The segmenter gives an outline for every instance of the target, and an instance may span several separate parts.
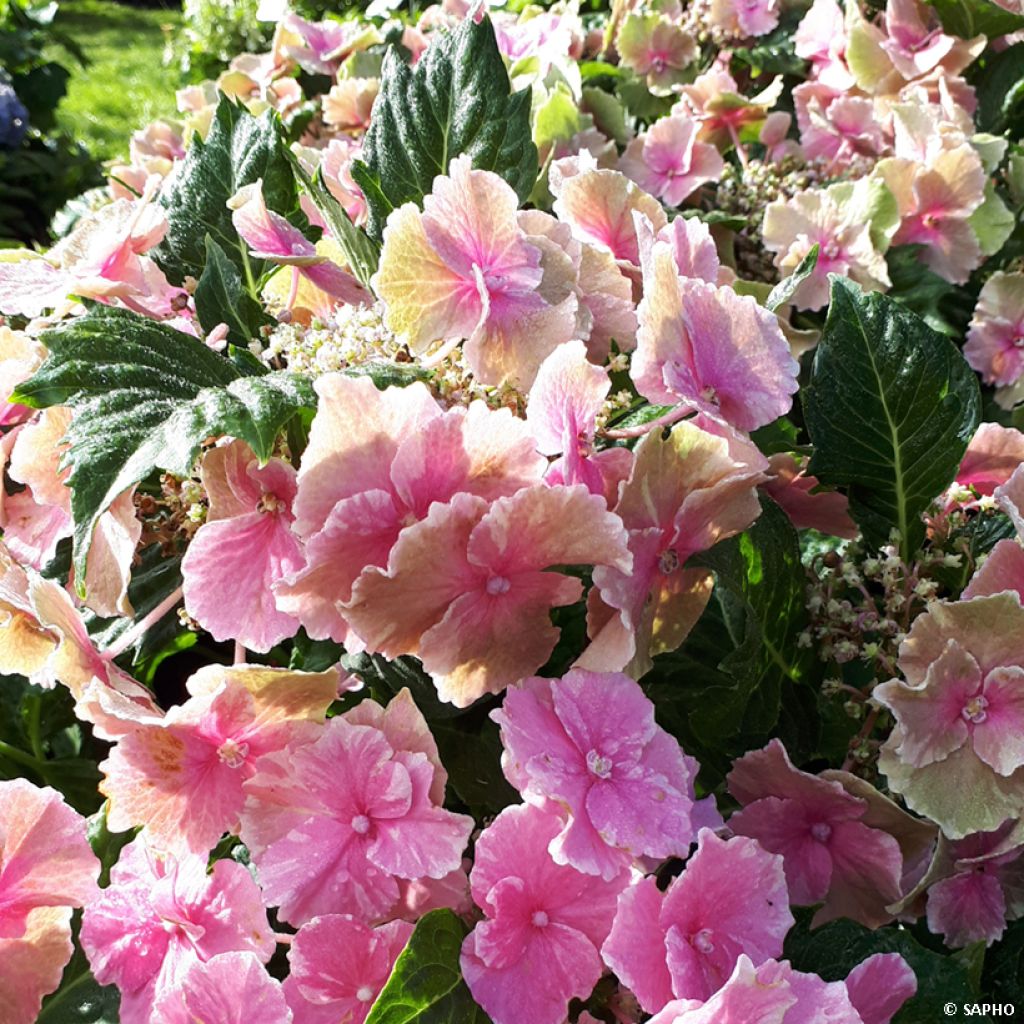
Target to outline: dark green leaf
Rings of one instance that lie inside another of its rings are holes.
[[[194,338],[137,314],[109,307],[96,307],[85,316],[68,321],[42,336],[50,354],[36,374],[18,388],[18,401],[36,407],[67,404],[74,412],[64,464],[71,467],[68,483],[72,490],[76,570],[80,588],[85,578],[85,562],[96,519],[120,494],[158,468],[184,477],[190,473],[204,439],[228,434],[246,441],[261,460],[269,458],[279,431],[298,409],[315,408],[316,398],[310,381],[289,373],[273,373],[258,377],[242,377],[238,369]]]
[[[506,779],[501,768],[502,747],[498,726],[485,715],[478,721],[470,721],[463,728],[464,719],[431,722],[431,730],[438,745],[441,760],[449,776],[449,786],[477,819],[495,815],[507,806],[519,802],[519,795]]]
[[[206,235],[206,262],[195,292],[195,308],[200,323],[204,331],[208,333],[221,322],[228,326],[228,340],[237,345],[245,346],[258,335],[260,327],[273,322],[261,305],[246,289],[238,270],[225,253],[223,249],[211,236]]]
[[[975,87],[978,100],[976,119],[978,130],[995,134],[1003,133],[1019,115],[1024,97],[1024,42],[1019,42],[997,54],[987,54]]]
[[[372,695],[382,703],[386,703],[404,688],[408,688],[417,706],[428,721],[457,717],[469,709],[461,709],[439,700],[435,686],[430,678],[414,658],[401,657],[390,661],[377,654],[371,655],[360,653],[346,655],[341,661],[347,671],[356,673],[370,690]]]
[[[988,0],[927,0],[931,5],[935,7],[943,27],[948,32],[967,40],[982,34],[992,38],[1018,31],[1024,27],[1024,16],[1013,12]]]
[[[258,118],[222,95],[205,141],[195,136],[184,159],[163,188],[160,201],[168,216],[167,237],[150,253],[172,282],[179,285],[187,274],[200,279],[206,260],[205,235],[211,236],[237,269],[251,294],[264,266],[247,255],[247,247],[235,231],[227,201],[242,187],[262,179],[264,199],[271,210],[291,219],[300,211],[295,181],[275,111],[269,109]]]
[[[898,529],[905,555],[917,549],[925,536],[921,515],[930,503],[952,480],[981,416],[978,380],[954,344],[894,301],[877,293],[865,294],[848,281],[832,275],[831,301],[822,339],[816,351],[811,380],[802,395],[805,418],[815,449],[808,469],[825,485],[846,487],[852,514],[870,543],[884,545],[892,528]]]
[[[116,986],[100,986],[92,976],[88,962],[77,941],[77,937],[80,921],[80,912],[75,912],[73,928],[76,941],[75,952],[64,970],[60,985],[56,991],[45,998],[35,1024],[119,1024],[120,995]]]
[[[771,291],[765,303],[766,308],[773,312],[777,311],[780,307],[791,301],[801,283],[812,274],[817,264],[820,247],[816,242],[790,275],[778,283]]]
[[[783,683],[798,684],[808,681],[816,665],[811,651],[798,647],[797,638],[807,624],[804,571],[801,562],[797,533],[784,512],[772,500],[764,498],[762,514],[748,531],[722,542],[690,563],[713,569],[720,600],[736,648],[720,661],[718,668],[739,683],[739,692],[746,695],[742,718],[744,731],[768,731],[777,723]],[[704,720],[722,734],[734,709],[711,702],[705,710]]]
[[[461,975],[459,957],[466,930],[459,918],[449,909],[438,909],[430,912],[419,920],[406,948],[400,955],[388,981],[374,1003],[365,1024],[489,1024],[488,1016],[474,1002]]]
[[[529,89],[513,94],[490,20],[485,17],[478,23],[470,17],[449,33],[437,37],[414,68],[410,68],[392,48],[384,60],[380,92],[374,104],[373,117],[363,143],[363,158],[353,165],[353,177],[364,192],[369,209],[368,233],[379,241],[389,211],[409,201],[418,203],[430,192],[435,176],[446,173],[451,159],[467,153],[474,167],[496,172],[513,187],[523,202],[530,194],[538,173],[538,156],[531,137]]]
[[[895,952],[903,956],[914,971],[918,982],[917,994],[893,1017],[893,1024],[934,1024],[950,1017],[943,1008],[949,1003],[956,1004],[958,1008],[981,1001],[971,985],[969,968],[951,957],[932,952],[917,942],[909,932],[892,925],[873,931],[849,920],[835,921],[813,930],[808,927],[810,912],[797,910],[798,922],[785,941],[784,955],[797,970],[819,974],[828,981],[842,980],[858,964],[873,954]],[[992,1018],[980,1013],[971,1019],[992,1024]]]
[[[135,835],[137,830],[130,829],[123,832],[110,832],[107,821],[110,803],[105,803],[100,809],[88,819],[87,836],[93,852],[100,861],[101,871],[99,882],[104,887],[109,884],[110,869],[117,863],[122,849]]]

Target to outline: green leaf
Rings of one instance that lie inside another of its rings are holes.
[[[321,167],[312,178],[293,155],[292,162],[298,181],[323,218],[334,238],[344,253],[349,266],[356,277],[366,288],[370,288],[370,281],[378,266],[381,248],[364,231],[353,224],[343,207],[325,185]]]
[[[158,468],[182,476],[190,474],[203,440],[227,434],[247,442],[261,461],[268,460],[281,427],[300,409],[315,408],[316,396],[308,379],[284,372],[244,378],[237,368],[195,338],[129,311],[97,306],[82,317],[65,322],[41,337],[50,354],[34,376],[18,387],[18,401],[34,407],[68,405],[74,414],[63,464],[70,467],[76,575],[79,587],[84,587],[86,558],[96,520],[117,496]]]
[[[490,20],[485,17],[478,23],[468,17],[455,30],[436,38],[415,67],[410,69],[392,48],[384,60],[380,92],[374,105],[374,116],[363,142],[363,159],[354,163],[352,175],[365,194],[369,209],[368,234],[379,241],[389,211],[409,201],[418,203],[430,192],[435,176],[446,173],[451,159],[467,153],[474,167],[491,170],[505,179],[524,202],[530,194],[538,174],[537,152],[530,135],[530,89],[513,94]]]
[[[991,182],[986,182],[984,202],[969,216],[969,223],[977,238],[983,255],[987,257],[998,253],[1014,231],[1016,224],[1016,218],[999,196]]]
[[[917,549],[925,537],[921,516],[930,503],[952,480],[980,418],[980,395],[977,379],[954,344],[894,301],[877,293],[866,294],[849,282],[833,274],[830,306],[822,338],[816,352],[810,381],[802,396],[805,419],[815,450],[808,469],[825,485],[847,488],[851,513],[872,545],[886,544],[891,528],[899,530],[904,556]]]
[[[539,150],[559,140],[569,140],[582,129],[580,110],[568,86],[560,80],[547,94],[535,112],[533,126],[533,139]]]
[[[735,692],[743,695],[743,729],[766,732],[776,725],[783,685],[808,682],[817,664],[811,651],[798,646],[798,635],[808,624],[805,600],[805,577],[800,557],[798,535],[783,510],[768,498],[762,498],[762,514],[746,532],[720,543],[688,563],[713,569],[725,621],[736,647],[719,662],[718,669],[737,681]],[[704,718],[723,732],[727,717],[735,710],[710,702]]]
[[[986,54],[984,66],[975,85],[978,102],[976,122],[979,131],[1002,135],[1017,115],[1024,96],[1024,42],[1016,44],[997,54]]]
[[[812,274],[817,264],[820,248],[816,242],[790,275],[778,283],[771,291],[765,303],[765,307],[770,311],[774,312],[791,300],[802,282]]]
[[[981,1001],[972,986],[969,968],[952,957],[935,953],[923,946],[903,927],[889,926],[872,931],[849,920],[834,921],[813,930],[808,928],[811,912],[799,908],[796,912],[798,923],[787,936],[783,955],[797,970],[819,974],[828,981],[843,980],[854,967],[873,954],[895,952],[903,956],[915,974],[918,982],[917,992],[893,1018],[893,1024],[934,1024],[949,1017],[944,1007],[951,1002],[959,1007]],[[971,1019],[991,1024],[993,1018],[980,1013]]]
[[[174,284],[180,284],[186,275],[200,279],[207,257],[205,238],[208,234],[221,248],[245,282],[254,299],[255,281],[263,270],[263,262],[248,256],[248,248],[235,231],[227,201],[242,187],[262,179],[266,206],[291,220],[300,214],[296,184],[275,111],[269,109],[258,118],[222,95],[205,141],[195,136],[183,161],[163,188],[160,201],[168,216],[167,237],[150,253]]]
[[[379,702],[385,704],[405,687],[409,690],[417,706],[427,720],[431,722],[455,717],[465,713],[469,709],[461,709],[439,700],[435,686],[418,661],[410,657],[400,657],[390,661],[377,654],[358,653],[345,655],[341,661],[346,670],[357,674]]]
[[[204,332],[208,333],[221,322],[228,326],[228,340],[236,345],[245,346],[258,336],[260,327],[275,322],[266,313],[260,303],[247,291],[238,270],[215,240],[207,233],[206,238],[206,262],[195,292],[195,306],[197,315]]]
[[[75,938],[75,952],[65,968],[58,989],[44,999],[36,1024],[119,1024],[120,993],[116,986],[100,986],[93,977],[87,960],[77,941],[80,924],[81,912],[76,910],[73,921],[73,930]]]
[[[951,34],[967,39],[983,34],[991,38],[1011,33],[1024,28],[1024,16],[1013,12],[988,0],[927,0],[935,8],[944,29]]]
[[[461,975],[459,957],[466,930],[459,918],[449,909],[440,909],[429,912],[420,919],[405,949],[400,955],[386,984],[374,1003],[365,1024],[489,1024],[489,1018],[473,1000]]]

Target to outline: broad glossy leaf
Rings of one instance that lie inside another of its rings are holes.
[[[73,931],[75,938],[75,951],[64,971],[60,985],[56,991],[45,998],[35,1024],[118,1024],[119,1019],[120,995],[116,986],[100,986],[92,976],[88,961],[77,941],[81,913],[76,911],[73,921]]]
[[[296,184],[275,111],[269,109],[257,119],[222,94],[206,139],[194,138],[185,157],[163,189],[160,200],[169,220],[166,238],[150,253],[172,282],[179,285],[187,274],[200,279],[206,262],[206,234],[218,244],[236,268],[251,292],[264,264],[247,255],[248,249],[235,230],[226,202],[242,187],[262,179],[265,200],[270,209],[292,220],[299,212]]]
[[[1017,43],[997,54],[986,53],[984,66],[977,79],[976,91],[978,100],[976,122],[979,130],[1000,135],[1010,126],[1019,127],[1019,118],[1024,97],[1024,43]]]
[[[791,300],[802,282],[812,274],[817,264],[820,247],[816,242],[790,275],[785,278],[773,287],[765,303],[767,309],[774,312]]]
[[[947,32],[965,39],[970,39],[982,34],[992,38],[1018,31],[1024,27],[1024,16],[1016,13],[988,0],[927,0],[936,10],[943,27]]]
[[[381,89],[374,105],[371,123],[364,140],[362,160],[353,164],[353,177],[365,194],[369,209],[368,233],[379,241],[388,212],[409,201],[419,203],[430,191],[435,177],[446,172],[452,158],[468,153],[474,167],[493,171],[503,177],[524,201],[529,196],[538,173],[537,150],[531,138],[529,89],[513,94],[490,20],[485,17],[479,23],[468,17],[453,31],[437,36],[414,68],[407,65],[393,47],[384,60]]]
[[[68,405],[74,412],[64,464],[70,466],[76,569],[80,587],[85,578],[85,561],[97,518],[119,495],[158,468],[184,477],[190,473],[204,439],[228,434],[246,441],[261,460],[269,458],[280,429],[299,409],[315,408],[316,396],[308,379],[284,372],[249,377],[197,339],[132,312],[99,306],[83,317],[66,322],[42,336],[50,354],[34,376],[18,388],[18,401],[34,407]]]
[[[366,1024],[489,1024],[488,1017],[473,1000],[461,975],[459,957],[466,930],[459,918],[451,910],[439,909],[430,912],[419,920],[406,948],[399,957],[388,981],[375,1002],[366,1020]]]
[[[892,528],[898,529],[905,554],[915,551],[925,536],[920,514],[952,480],[980,418],[980,396],[977,379],[954,344],[895,301],[879,294],[866,294],[846,280],[833,275],[830,307],[821,341],[815,353],[811,379],[802,396],[806,424],[815,448],[808,470],[826,485],[846,488],[851,512],[870,543],[884,545]]]
[[[842,980],[858,964],[873,954],[894,952],[902,955],[915,973],[918,983],[917,994],[906,1003],[893,1019],[893,1024],[932,1024],[950,1018],[945,1006],[952,1002],[960,1010],[967,1004],[979,1004],[985,1000],[972,988],[970,971],[967,966],[950,956],[945,956],[924,947],[904,928],[892,925],[872,931],[850,920],[834,921],[812,931],[809,927],[811,912],[801,909],[795,911],[797,923],[786,938],[784,955],[798,971],[818,973],[827,981]],[[991,1024],[994,1019],[979,1007],[978,1013],[971,1019]]]

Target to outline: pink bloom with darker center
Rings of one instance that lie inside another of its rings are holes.
[[[634,681],[620,674],[573,670],[557,681],[532,677],[507,693],[502,708],[491,715],[501,728],[504,773],[529,802],[568,809],[568,820],[549,846],[555,862],[611,880],[637,857],[685,856],[697,833],[695,818],[714,817],[714,806],[697,809],[693,787],[698,765],[681,751],[675,740],[655,724],[653,706]]]
[[[392,551],[386,572],[373,568],[358,581],[345,611],[353,627],[371,649],[391,658],[408,653],[419,657],[434,679],[442,699],[464,707],[487,692],[497,692],[538,670],[551,654],[560,633],[550,621],[550,609],[579,601],[583,591],[581,581],[550,569],[568,565],[612,566],[627,574],[632,565],[622,521],[608,511],[604,499],[582,486],[533,486],[490,503],[468,494],[458,494],[446,505],[435,503],[423,520],[405,530]]]
[[[251,650],[263,652],[298,631],[299,621],[277,609],[272,590],[274,583],[299,570],[303,563],[299,544],[290,527],[293,519],[291,508],[296,493],[295,470],[283,460],[274,458],[261,468],[250,448],[243,441],[234,441],[211,450],[202,458],[201,477],[210,502],[206,521],[192,540],[182,562],[185,605],[188,613],[219,641],[235,639]]]
[[[558,816],[527,804],[505,809],[477,840],[471,883],[474,900],[487,916],[464,941],[461,960],[463,974],[474,998],[497,1024],[563,1024],[571,998],[587,998],[602,973],[599,950],[611,927],[617,897],[629,877],[625,871],[608,881],[555,863],[548,854],[549,845],[563,826]]]
[[[815,926],[839,916],[849,917],[873,928],[892,919],[885,907],[900,900],[904,861],[903,852],[895,836],[863,822],[873,809],[869,803],[847,791],[836,778],[823,778],[796,770],[779,740],[774,739],[763,750],[751,752],[736,761],[728,778],[729,790],[743,805],[729,820],[729,826],[736,832],[756,839],[766,850],[783,855],[791,902],[801,905],[824,903],[814,918]],[[926,853],[933,832],[922,826],[915,847],[919,855]],[[909,835],[918,824],[905,815],[902,832]]]
[[[964,354],[973,369],[980,373],[985,382],[1000,387],[1015,384],[1024,374],[1024,274],[996,272],[986,282],[980,293],[969,328]]]
[[[336,1024],[340,1020],[352,1024],[362,1024],[389,976],[399,955],[404,948],[413,930],[413,925],[403,921],[397,921],[373,928],[350,916],[331,914],[315,918],[303,925],[293,939],[288,956],[290,968],[284,991],[296,1024]]]
[[[706,1000],[727,982],[740,956],[745,953],[756,965],[781,954],[783,939],[793,923],[781,857],[764,851],[754,840],[744,837],[721,839],[708,829],[700,830],[698,847],[682,873],[662,893],[651,876],[627,888],[620,897],[615,922],[601,953],[607,963],[638,998],[643,1009],[654,1013],[674,999]]]
[[[237,832],[244,802],[243,783],[254,774],[259,757],[283,748],[297,735],[305,735],[313,722],[323,722],[328,707],[338,694],[338,671],[315,674],[254,666],[206,666],[187,682],[191,697],[155,723],[139,725],[120,740],[100,767],[105,775],[99,790],[110,799],[109,820],[112,830],[119,831],[143,825],[150,843],[164,850],[207,854],[226,832]]]
[[[266,898],[290,924],[301,925],[324,913],[347,913],[367,922],[387,920],[400,895],[398,879],[442,878],[459,867],[473,819],[441,809],[431,796],[436,769],[425,753],[394,747],[382,730],[336,717],[330,720],[314,742],[296,742],[288,750],[263,757],[245,788],[249,797],[242,819],[242,837],[250,849]]]
[[[251,952],[262,962],[269,960],[276,946],[258,887],[245,867],[230,860],[219,860],[208,875],[206,857],[188,856],[177,859],[155,855],[138,838],[125,848],[111,872],[110,886],[85,910],[81,932],[82,945],[99,984],[116,984],[121,992],[120,1019],[127,1024],[149,1024],[154,1004],[179,985],[184,972],[192,965],[226,952]]]
[[[703,183],[717,180],[725,165],[716,147],[697,141],[698,125],[694,120],[679,116],[661,118],[628,145],[619,162],[619,169],[646,191],[661,199],[669,206],[678,206]]]

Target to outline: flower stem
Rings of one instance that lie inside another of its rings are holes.
[[[129,648],[181,600],[183,595],[183,587],[178,587],[143,618],[129,628],[107,648],[102,652],[101,657],[107,661],[111,661]]]

